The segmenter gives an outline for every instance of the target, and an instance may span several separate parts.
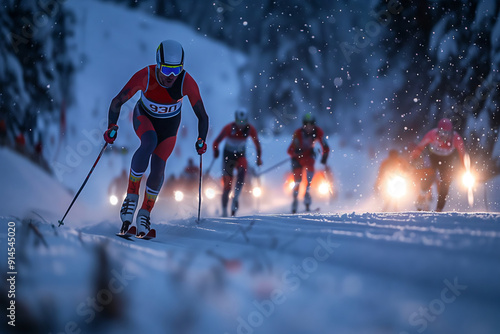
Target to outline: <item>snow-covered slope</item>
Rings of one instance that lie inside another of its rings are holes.
[[[0,269],[10,278],[15,277],[15,287],[5,280],[1,293],[16,302],[16,329],[24,333],[374,333],[497,333],[500,323],[497,316],[500,309],[500,215],[496,213],[427,213],[417,212],[395,213],[373,213],[361,211],[319,214],[252,214],[234,218],[215,218],[205,213],[197,224],[194,209],[189,217],[172,219],[159,213],[154,223],[159,235],[156,240],[124,240],[114,235],[118,228],[115,209],[108,219],[105,212],[80,209],[77,204],[62,227],[56,225],[72,198],[52,179],[13,152],[1,150],[2,166],[3,185],[9,187],[12,198],[4,198],[0,218],[0,243],[3,247]],[[20,190],[43,195],[24,197]],[[103,217],[97,221],[89,221],[90,213]],[[16,332],[4,321],[4,332]],[[7,267],[9,257],[14,257],[14,268]],[[7,253],[8,246],[16,249]]]
[[[61,212],[63,213],[68,206],[73,196],[70,191],[61,186],[55,178],[50,176],[31,161],[11,150],[3,147],[0,147],[0,183],[2,184],[0,192],[1,196],[0,205],[0,216],[11,216],[22,218],[33,210],[46,214]],[[74,211],[74,217],[83,216],[87,210],[82,202],[75,204]]]
[[[419,333],[497,333],[500,323],[498,318],[500,291],[498,284],[500,277],[500,214],[434,213],[410,213],[375,213],[284,215],[258,215],[235,218],[204,218],[198,224],[194,218],[157,223],[158,238],[152,241],[136,240],[128,241],[114,236],[117,224],[104,222],[79,230],[66,226],[58,229],[36,216],[22,222],[16,219],[0,218],[4,230],[0,232],[1,244],[6,244],[6,226],[9,221],[15,223],[17,236],[16,286],[17,324],[31,333],[64,332],[65,327],[87,333]],[[8,272],[3,261],[1,270]]]

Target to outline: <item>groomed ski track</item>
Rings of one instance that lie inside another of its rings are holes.
[[[53,227],[49,223],[34,219],[30,220],[43,237],[46,246],[41,245],[38,234],[27,232],[23,251],[30,264],[22,264],[32,277],[41,276],[43,284],[34,280],[23,290],[30,295],[51,295],[56,305],[63,309],[54,330],[74,320],[80,328],[100,332],[134,332],[146,330],[151,333],[176,332],[181,323],[189,328],[189,333],[310,333],[313,328],[316,333],[416,333],[423,329],[427,333],[494,333],[500,325],[495,314],[499,312],[500,246],[500,215],[485,213],[323,213],[291,215],[286,214],[260,215],[225,218],[203,218],[198,224],[195,218],[161,221],[156,224],[157,238],[153,240],[125,240],[115,236],[118,222],[104,222],[83,228]],[[93,285],[96,276],[106,283],[118,272],[123,274],[126,289],[110,296],[121,301],[122,314],[127,320],[126,324],[104,316],[105,312],[93,312],[107,321],[97,322],[81,306],[87,297],[100,294]],[[26,219],[18,222],[19,230],[33,230]],[[152,321],[145,326],[140,319],[147,313]],[[36,310],[38,305],[31,299],[28,303]],[[178,317],[190,319],[186,325]]]

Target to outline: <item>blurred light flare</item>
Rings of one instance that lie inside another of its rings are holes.
[[[475,177],[471,172],[470,167],[471,165],[470,158],[469,154],[465,153],[464,160],[465,172],[462,177],[462,181],[464,185],[467,189],[468,201],[469,206],[472,206],[474,202],[474,198],[473,189],[475,182]]]
[[[118,200],[117,196],[113,195],[112,194],[109,198],[110,204],[114,206],[118,204]]]
[[[183,200],[184,199],[184,195],[182,191],[177,190],[177,191],[174,192],[174,197],[175,201],[179,202]]]
[[[329,193],[330,189],[330,186],[328,182],[323,182],[318,186],[318,190],[321,195],[325,195]]]
[[[407,192],[407,182],[405,178],[403,176],[399,175],[393,175],[388,179],[387,184],[387,191],[388,195],[394,198],[400,198],[405,196]]]
[[[473,187],[475,184],[475,177],[470,171],[466,171],[463,175],[462,177],[462,181],[464,186],[469,189]]]
[[[210,187],[205,190],[205,194],[208,199],[213,199],[215,197],[216,193],[214,188]]]
[[[324,173],[320,172],[316,172],[311,182],[311,190],[319,195],[323,197],[333,194],[333,186]],[[293,191],[296,184],[294,180],[293,174],[289,174],[285,181],[284,188],[288,193]],[[305,191],[306,185],[307,183],[306,178],[304,178],[299,186],[299,196],[303,195]]]

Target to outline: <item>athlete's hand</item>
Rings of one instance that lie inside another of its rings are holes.
[[[219,149],[217,148],[215,148],[213,149],[214,153],[213,155],[214,159],[217,159],[219,155]]]
[[[262,165],[262,161],[260,157],[257,157],[257,161],[256,162],[257,166],[261,166]]]
[[[103,136],[105,141],[109,144],[113,144],[117,136],[117,134],[118,126],[115,124],[110,124],[109,128],[104,132]]]
[[[323,155],[320,162],[321,164],[326,165],[327,159],[327,155]]]
[[[203,139],[199,138],[198,139],[196,143],[195,142],[195,147],[198,154],[201,155],[205,153],[207,149],[207,145],[205,141]]]

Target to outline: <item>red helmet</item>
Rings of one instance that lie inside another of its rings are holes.
[[[443,130],[449,132],[453,131],[453,127],[452,122],[451,120],[447,118],[444,118],[440,120],[438,124],[438,129]]]

